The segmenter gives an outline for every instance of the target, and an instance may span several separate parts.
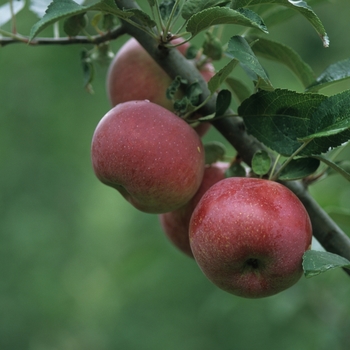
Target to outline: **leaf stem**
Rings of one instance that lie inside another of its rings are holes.
[[[163,33],[163,40],[166,41],[167,36],[168,32],[171,30],[171,26],[176,22],[172,23],[172,22],[177,8],[179,4],[180,0],[176,0],[176,1],[173,7],[167,22]]]
[[[13,34],[17,34],[16,21],[16,17],[14,12],[13,1],[14,0],[10,0],[9,3],[11,15],[12,23],[12,32]]]
[[[272,175],[270,179],[270,180],[275,181],[277,180],[279,175],[293,159],[295,157],[314,139],[310,139],[305,142],[289,157],[281,166],[276,172],[275,174],[270,174]]]
[[[161,28],[159,35],[163,34],[161,32],[164,31],[164,23],[161,16],[159,6],[158,0],[155,0],[156,4],[156,10],[158,18],[158,22],[159,22]]]
[[[272,180],[272,177],[274,173],[277,166],[279,160],[281,156],[282,155],[278,154],[273,165],[273,167],[271,171],[269,176],[269,180]]]

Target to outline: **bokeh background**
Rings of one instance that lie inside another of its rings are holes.
[[[165,237],[159,225],[157,216],[141,213],[129,205],[116,191],[101,184],[94,176],[90,161],[90,144],[95,125],[110,108],[105,91],[106,67],[97,67],[93,85],[95,93],[91,96],[83,87],[83,76],[80,61],[81,45],[30,47],[21,43],[0,48],[0,347],[4,350],[178,350],[313,349],[350,349],[350,279],[342,270],[335,270],[311,279],[302,278],[294,287],[275,296],[259,300],[250,300],[236,297],[219,290],[204,277],[195,263],[173,247]],[[349,25],[350,3],[346,0],[336,0],[313,7],[327,28],[331,41],[330,48],[324,49],[320,40],[308,22],[299,16],[271,30],[270,38],[281,40],[295,49],[319,75],[330,63],[350,57]],[[350,231],[350,185],[339,176],[335,175],[310,188],[317,200],[349,235]],[[301,91],[301,86],[290,72],[282,66],[263,61],[275,86]],[[24,10],[17,18],[19,31],[26,35],[37,17]],[[350,88],[348,81],[321,92],[331,94]],[[204,140],[222,140],[215,130],[211,130]],[[123,37],[111,44],[114,52],[128,37]],[[350,153],[345,151],[340,157],[348,158]]]

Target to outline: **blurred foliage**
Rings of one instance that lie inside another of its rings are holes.
[[[348,349],[350,341],[350,281],[343,271],[337,270],[309,280],[303,279],[292,288],[276,296],[259,300],[248,300],[232,296],[219,290],[206,280],[195,263],[171,246],[160,229],[157,216],[140,213],[123,200],[117,192],[101,184],[94,176],[90,162],[90,142],[95,126],[109,108],[105,90],[106,67],[97,69],[94,84],[95,95],[90,95],[83,89],[83,77],[79,59],[82,47],[30,47],[16,43],[0,49],[0,269],[0,349],[47,350],[165,350],[300,349]],[[315,9],[328,30],[331,41],[330,49],[324,49],[319,40],[303,18],[297,18],[272,31],[271,38],[281,40],[295,49],[318,73],[334,61],[350,57],[349,41],[346,35],[350,6],[347,0],[339,0]],[[313,186],[310,191],[346,232],[350,233],[350,188],[346,180],[334,175]],[[288,71],[270,69],[271,79],[275,85],[298,90],[300,86],[293,86],[295,79]],[[35,21],[35,17],[18,15],[18,26],[30,26]],[[211,130],[204,140],[216,140],[227,144],[215,130]],[[112,45],[115,52],[126,38],[121,38]],[[349,150],[340,156],[345,159],[350,155]]]

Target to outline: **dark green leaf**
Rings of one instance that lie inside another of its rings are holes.
[[[281,63],[287,66],[299,79],[305,87],[309,86],[313,82],[315,81],[315,76],[313,71],[309,65],[305,63],[302,59],[294,50],[287,46],[283,44],[260,37],[256,36],[251,36],[246,39],[250,42],[254,42],[252,49],[256,55]]]
[[[252,23],[256,23],[258,27],[262,29],[265,33],[268,33],[268,30],[263,20],[258,14],[251,10],[246,8],[240,8],[236,10],[246,17],[250,19]]]
[[[315,155],[324,153],[350,140],[350,89],[339,94],[331,96],[326,99],[321,103],[316,111],[311,116],[309,125],[307,129],[307,134],[303,136],[299,136],[298,139],[302,141],[313,139],[302,151],[299,155]]]
[[[321,21],[311,8],[305,1],[301,0],[294,1],[288,0],[232,0],[232,8],[237,9],[242,7],[258,5],[265,4],[272,4],[285,6],[293,9],[297,11],[302,15],[310,22],[321,38],[325,47],[329,47],[329,41],[328,36]]]
[[[200,100],[200,96],[202,93],[203,92],[198,82],[194,82],[186,87],[185,91],[185,95],[193,106],[197,106],[199,104]]]
[[[208,83],[208,87],[211,93],[215,93],[221,85],[227,78],[231,73],[233,69],[237,66],[238,62],[236,59],[232,59],[228,64],[221,69],[210,79]]]
[[[78,35],[81,30],[87,25],[87,18],[85,13],[83,13],[67,18],[64,22],[63,29],[68,36],[74,36]]]
[[[219,92],[216,101],[216,110],[215,117],[220,116],[224,115],[224,114],[229,107],[231,102],[231,98],[232,96],[229,90],[222,90],[220,91]]]
[[[280,180],[287,181],[301,179],[314,173],[317,169],[319,167],[320,161],[316,159],[312,158],[299,158],[297,159],[293,159],[281,172],[278,178]]]
[[[244,119],[247,131],[267,146],[274,150],[282,155],[289,156],[293,154],[302,144],[298,139],[307,135],[310,128],[310,120],[317,110],[322,102],[328,99],[326,96],[315,94],[304,94],[282,89],[278,89],[272,92],[266,91],[260,91],[244,101],[238,109],[238,112]]]
[[[231,177],[246,177],[246,170],[240,163],[234,162],[234,163],[230,165],[230,166],[225,172],[225,176],[226,178]]]
[[[335,268],[346,268],[350,269],[350,261],[345,258],[335,254],[329,252],[317,251],[313,250],[309,250],[304,253],[303,260],[303,268],[305,277],[310,278],[318,275],[324,272],[331,270]]]
[[[229,57],[237,59],[240,63],[243,66],[255,74],[263,79],[267,86],[273,88],[268,78],[264,69],[259,62],[251,48],[246,39],[241,36],[236,35],[236,36],[231,37],[228,43],[228,47],[226,53]]]
[[[317,78],[315,82],[310,83],[306,91],[317,91],[332,84],[334,84],[344,80],[350,78],[350,58],[342,61],[335,63],[331,65]]]
[[[226,148],[225,147],[222,143],[215,141],[204,144],[205,156],[205,164],[212,164],[220,160],[222,160],[226,152]]]
[[[159,5],[159,9],[161,17],[163,21],[167,21],[170,17],[170,15],[176,2],[175,0],[163,0]],[[178,8],[177,6],[176,12],[178,12]]]
[[[232,92],[237,98],[239,102],[240,103],[241,103],[251,95],[251,92],[247,86],[239,80],[235,78],[231,77],[228,77],[225,82],[229,87]]]
[[[153,7],[154,7],[156,3],[155,0],[147,0],[150,6]]]
[[[228,8],[222,7],[214,7],[202,11],[192,16],[189,20],[187,24],[186,30],[194,36],[200,32],[212,26],[222,24],[233,24],[256,28],[261,30],[265,33],[265,29],[260,27],[257,23],[246,17],[237,11]]]
[[[213,60],[221,60],[223,51],[221,42],[210,32],[206,32],[205,35],[205,40],[202,46],[203,48],[203,54]]]
[[[31,29],[29,40],[31,40],[41,31],[50,25],[62,19],[90,11],[100,11],[112,14],[124,19],[134,15],[132,13],[128,13],[117,8],[117,7],[113,0],[101,0],[100,2],[87,6],[82,6],[78,4],[71,0],[54,0],[49,6],[45,14]]]
[[[331,168],[341,175],[349,181],[350,181],[350,173],[344,167],[341,163],[338,164],[332,161],[321,155],[317,155],[319,156],[312,156],[315,158],[323,162],[329,166]]]
[[[213,7],[219,6],[223,6],[229,3],[230,2],[229,0],[225,1],[221,0],[189,0],[187,1],[186,1],[182,9],[181,16],[186,20],[188,20],[191,16],[196,14],[206,9]]]
[[[268,173],[270,169],[271,165],[271,159],[268,153],[264,150],[258,150],[254,155],[252,159],[252,169],[255,174],[262,176]]]
[[[181,76],[177,76],[172,82],[166,91],[166,97],[171,100],[174,99],[174,98],[176,94],[179,90],[182,84],[187,84],[187,80],[182,79]]]

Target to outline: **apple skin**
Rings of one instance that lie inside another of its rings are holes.
[[[205,167],[203,179],[199,189],[189,202],[177,210],[171,212],[160,214],[159,217],[160,223],[163,230],[168,238],[177,248],[188,256],[193,258],[193,256],[189,240],[189,225],[192,214],[197,204],[204,194],[211,186],[225,178],[225,171],[229,168],[229,163],[219,162],[212,164]]]
[[[186,122],[171,112],[160,106],[148,101],[129,101],[117,105],[106,114],[98,124],[92,138],[91,155],[94,172],[101,182],[116,189],[133,205],[139,210],[149,213],[160,213],[175,210],[189,201],[197,191],[202,181],[204,170],[204,150],[199,136]]]
[[[161,106],[171,111],[174,111],[173,102],[166,97],[166,91],[172,82],[172,80],[167,74],[153,59],[135,38],[131,38],[120,48],[110,65],[107,74],[107,92],[111,105],[114,106],[120,103],[133,100],[148,100]],[[201,69],[202,76],[207,82],[215,73],[215,69],[211,63],[205,63]],[[211,123],[202,123],[195,128],[201,137],[209,130],[210,124]],[[176,47],[184,56],[190,45],[188,42]],[[182,37],[172,40],[172,44],[177,44],[183,41]],[[201,116],[196,115],[195,119]]]
[[[148,100],[161,106],[169,110],[173,110],[173,102],[166,97],[166,90],[173,81],[166,73],[153,59],[147,52],[138,42],[135,38],[131,38],[120,48],[110,65],[107,75],[107,93],[112,106],[114,106],[120,103],[133,100]],[[184,46],[181,50],[185,53],[189,43],[180,46]]]
[[[208,279],[220,288],[234,295],[249,298],[256,298],[267,297],[278,293],[294,285],[300,278],[302,274],[302,257],[305,251],[311,247],[312,229],[308,213],[298,198],[287,188],[276,182],[254,178],[227,178],[217,183],[210,188],[201,199],[191,217],[189,233],[192,252],[199,266]]]

